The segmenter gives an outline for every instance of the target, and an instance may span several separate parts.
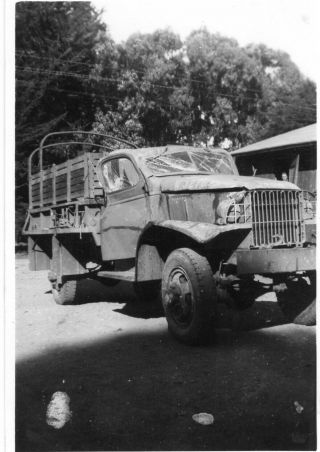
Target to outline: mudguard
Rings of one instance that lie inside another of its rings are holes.
[[[144,233],[141,235],[136,258],[137,268],[136,280],[139,282],[160,280],[161,278],[164,262],[156,245],[151,243],[143,243],[147,233],[155,227],[161,229],[169,231],[169,230],[177,232],[191,239],[201,245],[204,245],[216,239],[222,244],[225,235],[225,239],[230,244],[230,232],[234,231],[234,236],[238,236],[241,231],[240,237],[251,231],[251,224],[241,224],[217,225],[208,223],[176,220],[163,220],[165,221],[153,222],[148,223],[144,230]]]
[[[241,224],[217,225],[209,223],[187,221],[173,220],[165,220],[160,222],[154,222],[153,225],[167,229],[173,230],[183,234],[191,238],[197,242],[201,244],[207,243],[221,235],[231,231],[246,230],[250,231],[253,225],[245,223]]]

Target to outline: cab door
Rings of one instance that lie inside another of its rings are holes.
[[[102,258],[104,261],[135,258],[138,239],[148,220],[146,191],[144,189],[145,185],[145,181],[132,160],[125,156],[118,156],[109,159],[102,163],[101,170],[103,183],[106,194],[106,205],[101,218],[101,246]]]

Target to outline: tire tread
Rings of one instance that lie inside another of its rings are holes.
[[[76,280],[67,280],[62,286],[59,292],[57,289],[53,289],[53,294],[55,302],[60,305],[71,305],[75,303],[77,299],[77,291],[78,281]]]

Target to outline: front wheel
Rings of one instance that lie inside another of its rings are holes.
[[[215,282],[214,282],[212,270],[207,259],[192,249],[182,248],[172,252],[169,256],[164,266],[162,281],[162,301],[168,325],[169,331],[178,339],[189,344],[197,344],[209,342],[213,336],[213,319],[214,309],[217,298]]]

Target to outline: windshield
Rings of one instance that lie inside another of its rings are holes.
[[[179,173],[207,173],[217,175],[231,175],[235,173],[232,164],[231,157],[221,152],[207,149],[199,149],[201,148],[192,150],[189,149],[166,154],[159,155],[155,157],[147,158],[145,161],[146,166],[151,170],[154,175],[163,175]]]

